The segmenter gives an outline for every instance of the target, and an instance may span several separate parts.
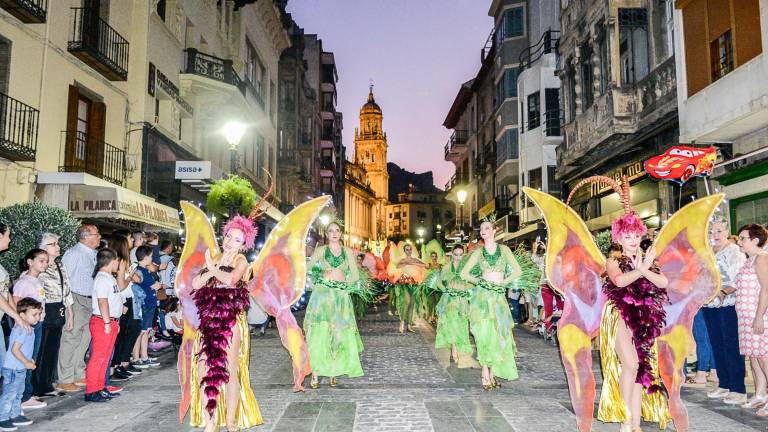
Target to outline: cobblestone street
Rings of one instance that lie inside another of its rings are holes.
[[[501,391],[484,392],[479,384],[479,371],[471,358],[460,358],[460,368],[448,363],[448,353],[432,349],[432,328],[421,324],[419,333],[402,335],[397,332],[397,321],[383,313],[372,313],[359,323],[365,346],[363,361],[366,376],[355,379],[341,378],[337,388],[331,388],[323,381],[319,389],[296,394],[292,393],[290,364],[274,329],[269,329],[266,336],[253,338],[251,368],[253,387],[261,408],[265,423],[254,431],[360,431],[515,431],[519,432],[575,430],[575,420],[570,408],[566,385],[557,353],[553,345],[522,329],[515,331],[521,353],[519,360],[521,380],[511,383],[504,382]],[[146,373],[126,384],[122,397],[105,404],[85,404],[81,394],[49,400],[49,408],[28,413],[35,422],[27,431],[181,431],[194,430],[177,421],[178,389],[174,353],[168,352],[161,357],[163,367]],[[765,430],[764,424],[756,417],[738,409],[709,403],[701,390],[685,391],[693,431],[744,431]],[[595,422],[594,431],[615,431],[619,427]],[[644,431],[658,430],[651,425],[646,425]]]

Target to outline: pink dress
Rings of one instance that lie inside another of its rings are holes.
[[[736,302],[735,306],[738,320],[739,349],[741,354],[745,356],[758,357],[768,357],[768,313],[763,319],[766,330],[762,335],[755,335],[752,329],[752,325],[756,314],[761,287],[754,268],[755,257],[751,257],[745,263],[737,275],[736,280]]]

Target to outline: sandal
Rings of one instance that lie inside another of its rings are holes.
[[[706,382],[700,382],[696,381],[694,377],[690,376],[691,377],[686,377],[685,381],[683,385],[683,386],[688,387],[705,387],[707,383]]]
[[[758,417],[768,417],[768,405],[765,405],[755,413]]]

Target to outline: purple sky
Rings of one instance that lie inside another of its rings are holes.
[[[453,173],[453,164],[443,160],[443,148],[451,132],[441,126],[461,83],[473,78],[479,67],[481,50],[492,28],[492,19],[486,15],[491,0],[289,0],[288,10],[307,34],[316,33],[323,41],[323,50],[334,52],[339,75],[338,92],[338,109],[344,114],[344,137],[348,158],[352,159],[354,150],[354,130],[358,125],[359,110],[366,100],[369,80],[374,80],[376,100],[384,112],[384,129],[388,136],[389,151],[388,159],[411,171],[421,172],[431,170],[435,173],[435,185],[442,188]]]

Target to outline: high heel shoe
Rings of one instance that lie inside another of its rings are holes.
[[[312,379],[310,383],[310,387],[313,389],[318,389],[319,387],[319,379]]]
[[[329,385],[331,387],[337,387],[338,384],[337,381],[336,377],[331,377]]]

